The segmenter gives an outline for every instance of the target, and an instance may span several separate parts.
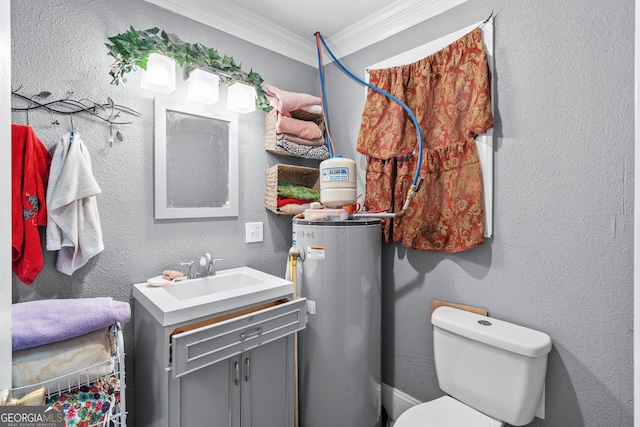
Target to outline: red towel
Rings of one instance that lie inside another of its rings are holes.
[[[51,157],[46,148],[38,138],[29,126],[12,125],[12,251],[13,271],[21,281],[27,285],[31,284],[44,266],[40,236],[38,226],[46,226],[47,222],[46,199],[46,193]]]
[[[303,200],[291,198],[280,198],[280,196],[277,200],[277,207],[281,207],[288,204],[307,204],[312,202],[315,200]]]

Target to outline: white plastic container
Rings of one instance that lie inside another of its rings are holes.
[[[348,213],[346,209],[338,209],[323,208],[319,209],[306,209],[304,212],[304,218],[311,221],[342,221],[348,219]]]
[[[322,161],[319,166],[320,172],[320,192],[321,202],[324,206],[332,208],[338,208],[354,204],[357,199],[356,164],[353,160],[335,156],[335,157]]]

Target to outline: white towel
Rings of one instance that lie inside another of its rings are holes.
[[[64,386],[75,387],[82,379],[84,374],[74,375],[69,375],[81,369],[92,377],[107,375],[113,371],[112,357],[115,353],[115,341],[107,327],[76,337],[35,347],[19,350],[12,352],[12,387],[22,387],[51,380],[68,375],[63,381]],[[55,381],[51,381],[52,390],[56,387]]]
[[[63,136],[60,142],[55,146],[50,170],[49,183],[47,191],[48,223],[46,233],[46,248],[53,251],[58,250],[57,269],[65,274],[72,275],[74,271],[85,265],[90,258],[101,252],[104,248],[96,197],[101,191],[93,175],[89,153],[77,132],[72,131]]]

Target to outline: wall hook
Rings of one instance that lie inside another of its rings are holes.
[[[12,91],[12,96],[27,102],[27,107],[12,106],[12,111],[24,111],[28,114],[30,110],[43,109],[47,110],[55,114],[72,115],[81,113],[85,113],[108,123],[119,124],[130,124],[133,122],[121,122],[117,121],[120,117],[120,111],[140,118],[141,114],[134,110],[124,106],[115,104],[109,97],[107,104],[102,104],[86,99],[75,100],[71,98],[73,91],[68,91],[64,98],[59,99],[47,102],[38,102],[35,98],[45,98],[51,95],[51,92],[43,91],[30,97],[22,94],[19,92],[22,86],[17,89]],[[109,106],[110,112],[108,116],[100,115],[105,111],[105,106]]]
[[[50,121],[52,125],[58,125],[61,123],[53,116],[53,112],[49,110]]]
[[[492,11],[488,18],[481,23],[480,26],[482,26],[486,24],[486,23],[490,21],[494,14],[494,10],[492,10]]]

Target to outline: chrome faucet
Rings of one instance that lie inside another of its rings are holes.
[[[187,275],[187,279],[192,279],[197,277],[197,273],[194,267],[193,268],[194,262],[192,261],[188,262],[184,262],[180,264],[183,265],[188,265],[189,267]]]
[[[200,276],[215,276],[216,272],[214,262],[222,260],[219,258],[213,259],[209,253],[204,253],[200,258],[198,274]]]

